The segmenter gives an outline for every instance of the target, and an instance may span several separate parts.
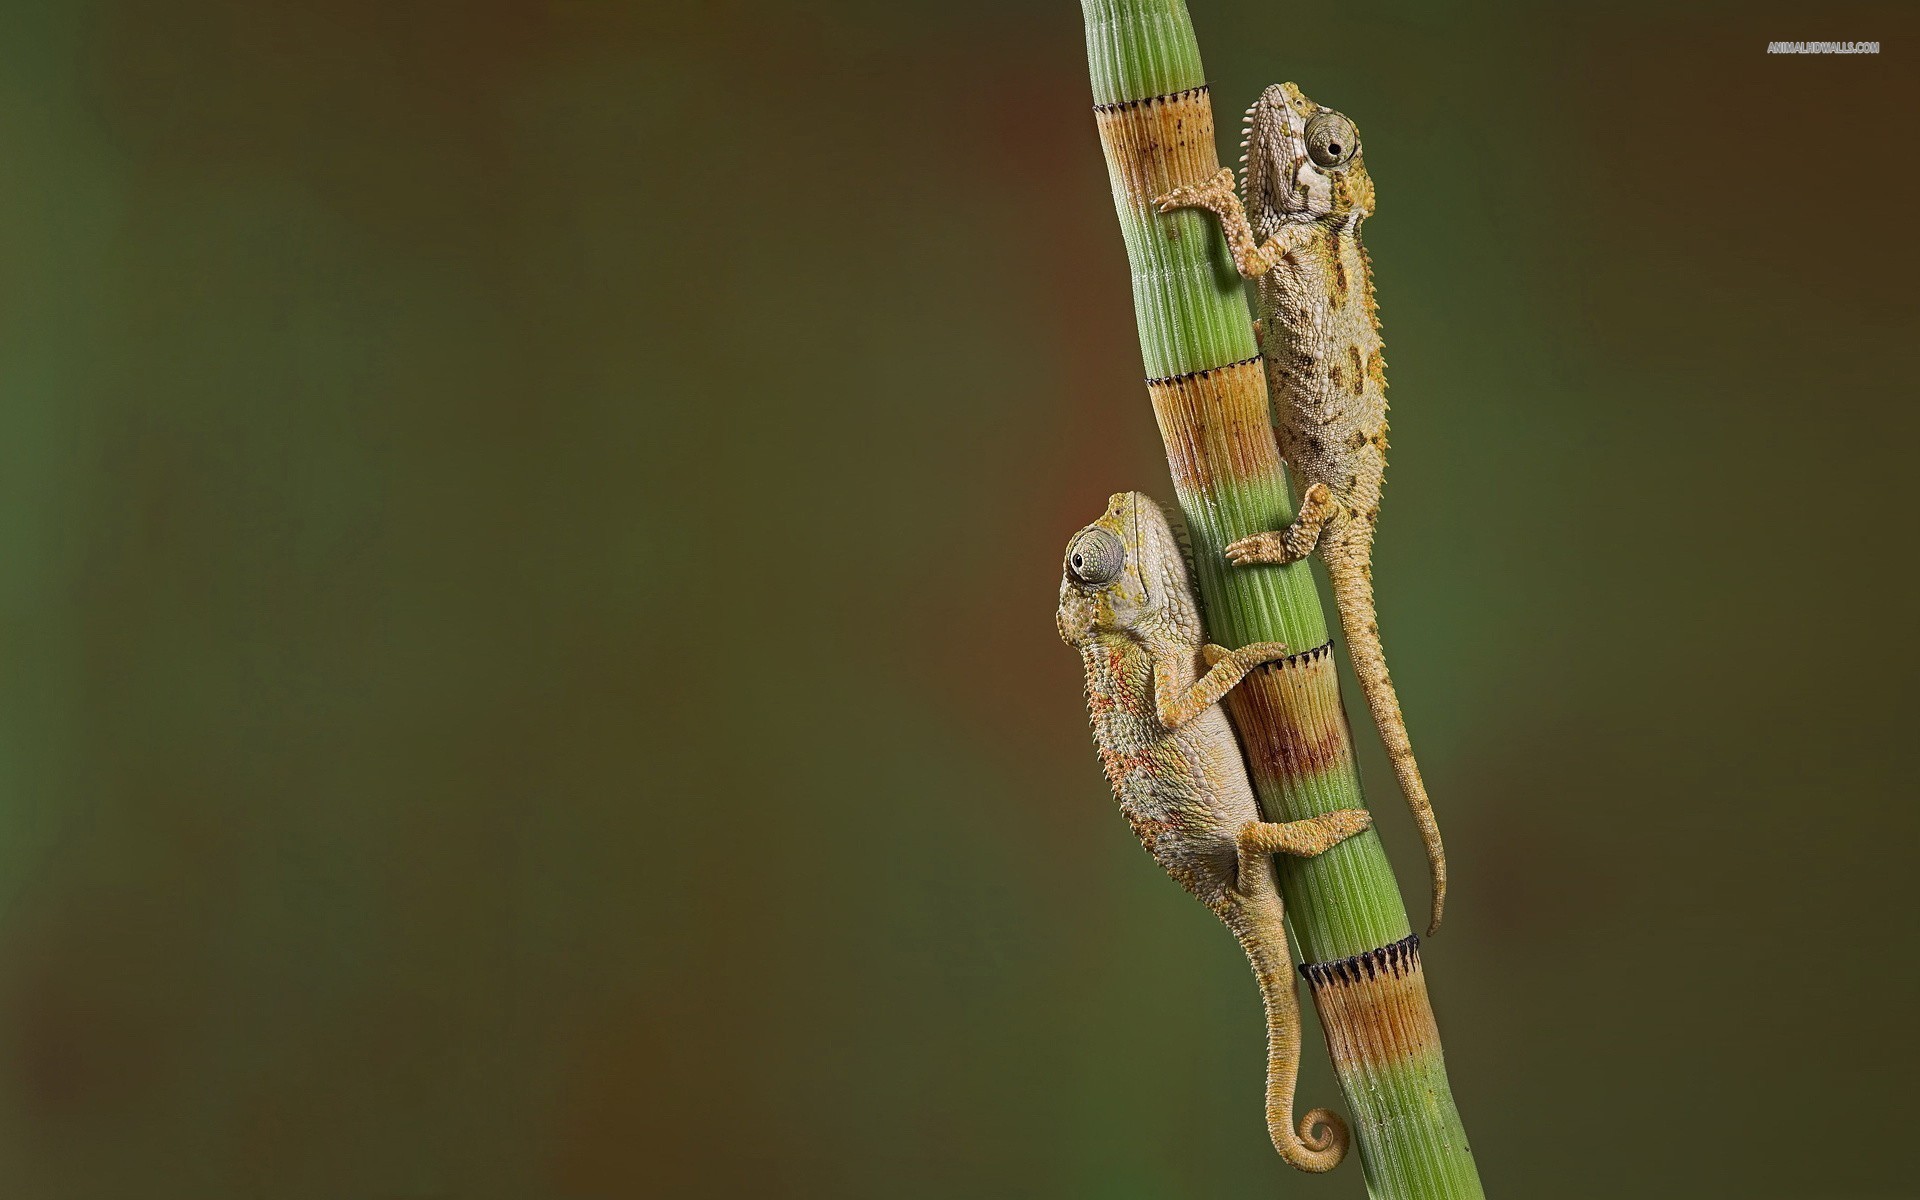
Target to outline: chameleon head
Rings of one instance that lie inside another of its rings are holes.
[[[1330,219],[1343,223],[1357,211],[1363,217],[1375,210],[1374,188],[1364,166],[1357,128],[1346,116],[1310,101],[1292,82],[1269,86],[1248,110],[1244,121],[1243,192],[1250,210],[1272,213],[1288,221]]]
[[[1065,552],[1057,620],[1058,631],[1068,644],[1078,646],[1098,634],[1156,629],[1197,645],[1201,639],[1201,628],[1188,577],[1184,552],[1167,516],[1152,499],[1136,491],[1113,495],[1103,516],[1074,535]]]

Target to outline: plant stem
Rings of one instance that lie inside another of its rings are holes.
[[[1151,200],[1178,185],[1205,181],[1219,169],[1210,102],[1197,44],[1183,0],[1082,0],[1097,120],[1129,261],[1149,396],[1167,449],[1176,495],[1192,536],[1196,578],[1212,639],[1233,648],[1258,640],[1284,640],[1297,654],[1251,675],[1228,699],[1263,810],[1272,821],[1291,820],[1364,803],[1321,602],[1306,563],[1248,568],[1229,567],[1222,548],[1242,535],[1285,527],[1293,513],[1244,292],[1213,219],[1190,209],[1160,215]],[[1315,858],[1280,860],[1281,887],[1315,1001],[1348,1105],[1370,1195],[1396,1200],[1462,1200],[1483,1195],[1451,1092],[1418,951],[1394,877],[1376,833],[1368,831]]]

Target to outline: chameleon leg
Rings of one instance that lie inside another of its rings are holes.
[[[1319,816],[1288,822],[1249,822],[1241,827],[1236,837],[1239,879],[1259,879],[1258,860],[1278,853],[1300,857],[1314,857],[1372,826],[1372,815],[1367,809],[1340,809]]]
[[[1217,703],[1255,667],[1287,656],[1290,652],[1285,643],[1260,641],[1230,652],[1209,646],[1207,654],[1210,669],[1191,685],[1183,689],[1177,682],[1180,674],[1176,651],[1157,657],[1154,667],[1155,707],[1162,726],[1169,731],[1180,728]]]
[[[1330,1110],[1316,1107],[1294,1124],[1293,1112],[1301,1050],[1300,1014],[1292,971],[1293,965],[1270,856],[1275,853],[1315,856],[1371,825],[1371,815],[1362,809],[1344,809],[1314,817],[1286,823],[1248,822],[1237,835],[1238,871],[1236,886],[1243,905],[1232,924],[1254,968],[1266,1010],[1268,1042],[1266,1118],[1271,1142],[1283,1160],[1301,1171],[1329,1171],[1343,1159],[1351,1138],[1347,1124]]]
[[[1272,564],[1292,562],[1310,555],[1318,544],[1324,527],[1337,511],[1338,506],[1326,484],[1316,483],[1309,487],[1303,495],[1300,509],[1293,522],[1283,531],[1258,533],[1231,543],[1225,549],[1225,554],[1235,565]]]
[[[1371,813],[1364,809],[1340,809],[1323,815],[1284,823],[1250,822],[1239,831],[1237,842],[1242,854],[1286,854],[1303,857],[1315,856],[1372,826]]]
[[[1163,213],[1189,207],[1207,209],[1219,219],[1239,274],[1248,279],[1256,278],[1274,269],[1291,251],[1302,248],[1310,239],[1309,227],[1304,225],[1284,225],[1264,243],[1258,242],[1235,190],[1233,170],[1225,168],[1204,184],[1182,186],[1155,200],[1156,207]]]

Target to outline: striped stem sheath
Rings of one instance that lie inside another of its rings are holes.
[[[1439,1033],[1428,997],[1417,936],[1351,958],[1301,967],[1325,1030],[1337,1077],[1353,1108],[1352,1134],[1360,1149],[1370,1195],[1398,1197],[1483,1197],[1476,1167],[1448,1083]],[[1395,1098],[1393,1103],[1370,1105],[1353,1104],[1355,1094]]]
[[[1286,526],[1293,514],[1243,290],[1212,218],[1189,209],[1160,215],[1152,198],[1218,171],[1211,103],[1183,0],[1082,0],[1097,120],[1130,267],[1149,398],[1167,450],[1176,496],[1192,537],[1196,581],[1213,641],[1235,647],[1259,640],[1283,640],[1297,652],[1252,674],[1227,699],[1263,810],[1276,822],[1364,805],[1323,609],[1306,563],[1236,569],[1223,558],[1224,545],[1245,535]],[[1369,830],[1310,860],[1280,858],[1281,884],[1293,928],[1347,1104],[1370,1195],[1403,1200],[1480,1197],[1480,1185],[1454,1103],[1408,917],[1377,834]]]

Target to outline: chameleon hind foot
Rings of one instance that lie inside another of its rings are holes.
[[[1242,853],[1261,854],[1285,854],[1301,857],[1313,857],[1325,852],[1341,842],[1371,827],[1373,818],[1367,809],[1337,809],[1318,816],[1287,822],[1249,822],[1238,832],[1237,843]]]
[[[1324,528],[1337,511],[1337,503],[1325,484],[1315,483],[1306,490],[1294,521],[1283,531],[1258,533],[1229,544],[1223,553],[1237,566],[1290,563],[1309,556],[1317,546]]]

